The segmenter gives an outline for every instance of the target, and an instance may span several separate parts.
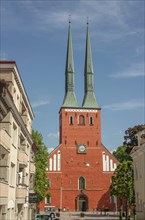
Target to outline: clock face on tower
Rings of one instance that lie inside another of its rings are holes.
[[[84,144],[79,144],[78,147],[78,153],[82,154],[80,153],[86,153],[86,145]]]

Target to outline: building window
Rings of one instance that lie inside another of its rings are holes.
[[[29,185],[29,189],[34,189],[35,177],[36,176],[32,173],[30,173],[30,178]]]
[[[17,131],[17,127],[13,122],[13,143],[15,147],[17,147],[18,139]]]
[[[112,195],[111,197],[110,195],[110,202],[111,204],[115,204],[116,202],[116,197]]]
[[[51,203],[51,196],[49,194],[46,198],[45,196],[45,204],[47,204]]]
[[[49,188],[51,187],[51,180],[49,178],[47,179]]]
[[[89,124],[92,125],[94,124],[94,120],[92,116],[89,118]]]
[[[34,157],[34,152],[32,150],[30,153],[30,160],[33,164],[34,160],[35,162]]]
[[[50,158],[49,161],[49,171],[52,171],[52,158]]]
[[[74,120],[73,116],[70,116],[69,119],[69,124],[72,125],[74,124]]]
[[[53,170],[56,171],[56,154],[54,154],[53,159]]]
[[[82,115],[80,115],[79,118],[79,125],[85,125],[85,117]]]
[[[104,151],[102,156],[103,158],[103,171],[106,171],[106,156]]]
[[[21,133],[20,136],[20,150],[25,152],[26,150],[25,138],[24,137]]]
[[[81,176],[79,179],[79,190],[84,190],[86,187],[86,183],[85,178]]]
[[[60,170],[61,166],[60,168],[61,160],[61,154],[59,150],[57,153],[57,170],[60,171]]]
[[[18,185],[23,185],[24,183],[23,170],[24,169],[20,169],[18,175]]]

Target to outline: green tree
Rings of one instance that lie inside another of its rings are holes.
[[[117,196],[120,200],[121,207],[123,202],[126,202],[126,219],[128,219],[128,205],[134,202],[134,187],[133,170],[133,162],[131,161],[122,161],[124,162],[120,163],[114,173],[115,174],[112,178],[112,182],[110,188],[111,191],[111,195],[113,195]],[[121,208],[120,219],[122,219],[122,208]]]
[[[134,146],[138,146],[138,138],[137,134],[142,131],[145,130],[145,125],[137,125],[132,128],[129,128],[125,131],[124,142],[123,144],[127,146],[127,150],[128,154],[131,152]]]
[[[47,192],[49,185],[49,183],[46,174],[46,169],[48,166],[48,152],[47,148],[44,144],[43,142],[43,138],[41,134],[37,131],[32,130],[32,137],[33,141],[37,148],[38,149],[35,155],[35,165],[36,169],[35,176],[35,184],[34,191],[37,193],[38,197],[38,203],[42,201],[45,196],[47,196]]]
[[[119,162],[128,161],[132,161],[132,159],[127,150],[128,146],[124,145],[123,146],[119,146],[116,151],[113,151],[113,154],[115,157]]]

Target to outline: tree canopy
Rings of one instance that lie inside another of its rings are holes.
[[[35,176],[35,184],[34,191],[37,193],[38,197],[38,202],[41,202],[46,195],[47,189],[48,191],[49,183],[46,174],[46,169],[48,166],[48,152],[47,148],[44,144],[43,142],[43,138],[41,134],[37,131],[32,130],[32,137],[33,141],[37,148],[38,149],[35,155],[35,165],[36,169]]]
[[[116,151],[113,151],[113,154],[115,157],[119,162],[128,161],[132,161],[132,159],[130,155],[128,154],[127,150],[127,146],[122,145],[124,146],[119,146]]]
[[[137,135],[139,131],[140,132],[144,130],[145,130],[145,125],[137,125],[132,128],[129,128],[125,131],[124,142],[123,144],[127,146],[127,151],[129,154],[134,146],[138,146],[138,139]]]
[[[126,200],[130,203],[134,201],[134,188],[133,169],[133,165],[132,161],[123,161],[123,162],[119,164],[114,173],[115,175],[116,176],[112,176],[111,193],[111,195],[115,195],[116,196],[121,200],[125,199]]]
[[[134,182],[133,165],[133,161],[130,155],[130,151],[132,150],[132,147],[137,145],[138,144],[138,140],[136,135],[139,130],[142,129],[142,126],[135,126],[134,128],[130,128],[125,131],[124,141],[123,146],[119,146],[116,151],[113,152],[113,154],[120,163],[114,173],[114,175],[112,178],[112,182],[110,187],[111,193],[111,195],[114,195],[120,199],[120,219],[122,219],[122,201],[124,205],[124,201],[126,204],[126,219],[128,219],[128,204],[134,203],[135,199]]]

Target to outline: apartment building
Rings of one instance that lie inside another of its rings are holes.
[[[134,167],[134,172],[135,190],[136,206],[136,210],[137,220],[145,220],[145,125],[141,126],[139,127],[141,127],[137,133],[136,136],[138,140],[138,146],[135,146],[132,150],[131,155],[133,159]]]
[[[33,143],[31,135],[32,127],[32,122],[34,118],[34,115],[27,95],[18,69],[15,61],[0,61],[0,219],[4,220],[27,219],[25,220],[31,219],[32,212],[34,208],[34,205],[29,203],[29,193],[33,191],[34,175],[35,171],[34,158],[35,149]]]

